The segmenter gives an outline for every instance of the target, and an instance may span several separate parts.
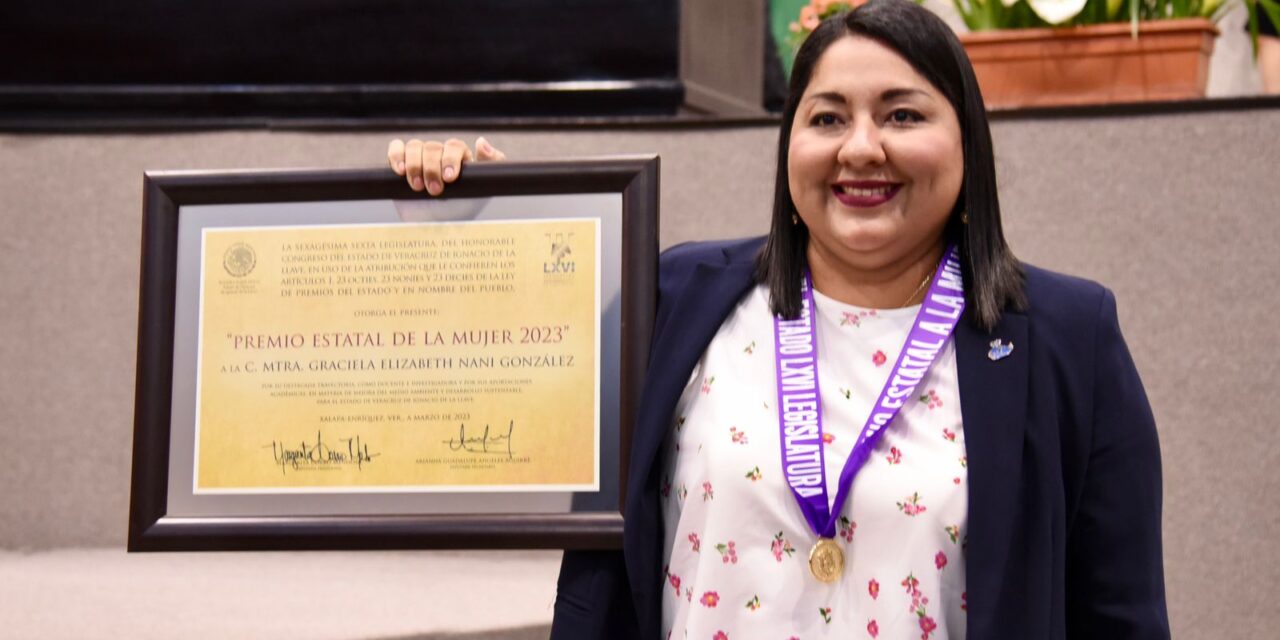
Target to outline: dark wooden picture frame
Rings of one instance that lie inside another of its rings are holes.
[[[443,199],[564,194],[621,194],[621,339],[618,371],[600,371],[601,381],[618,380],[618,460],[601,459],[600,474],[618,474],[617,511],[543,513],[227,516],[177,516],[169,514],[169,483],[173,397],[179,218],[184,205],[414,199],[430,197],[410,190],[404,179],[385,169],[150,173],[145,176],[134,444],[128,551],[267,550],[490,548],[604,549],[621,547],[622,516],[633,421],[646,368],[656,306],[659,162],[655,155],[522,163],[474,163],[466,167],[463,179],[448,187]]]

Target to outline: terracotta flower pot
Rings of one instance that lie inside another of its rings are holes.
[[[960,38],[972,62],[988,108],[1004,108],[1187,99],[1205,96],[1210,56],[1218,30],[1210,20],[1198,18],[1141,22],[1137,40],[1132,37],[1129,22],[1056,29],[1017,29],[960,34]]]

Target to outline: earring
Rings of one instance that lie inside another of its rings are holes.
[[[969,224],[969,217],[967,213],[968,212],[962,212],[961,217],[961,223],[965,225]]]
[[[798,225],[799,221],[798,215],[794,213],[792,214],[791,215],[791,219],[793,226]]]

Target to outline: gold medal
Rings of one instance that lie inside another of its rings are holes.
[[[823,537],[812,548],[809,555],[809,565],[811,573],[817,580],[828,583],[836,582],[842,573],[844,562],[844,554],[839,544],[832,539]]]

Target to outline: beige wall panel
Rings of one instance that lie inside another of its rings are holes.
[[[1165,483],[1164,530],[1168,600],[1176,638],[1239,638],[1280,624],[1269,585],[1280,584],[1280,558],[1272,534],[1280,527],[1280,437],[1275,429],[1280,402],[1274,386],[1280,379],[1280,341],[1273,332],[1280,294],[1271,283],[1280,264],[1280,189],[1275,178],[1280,156],[1274,132],[1280,130],[1280,111],[1086,120],[1009,122],[995,129],[1011,241],[1025,260],[1101,281],[1116,290],[1122,327],[1146,386],[1160,432]]]

